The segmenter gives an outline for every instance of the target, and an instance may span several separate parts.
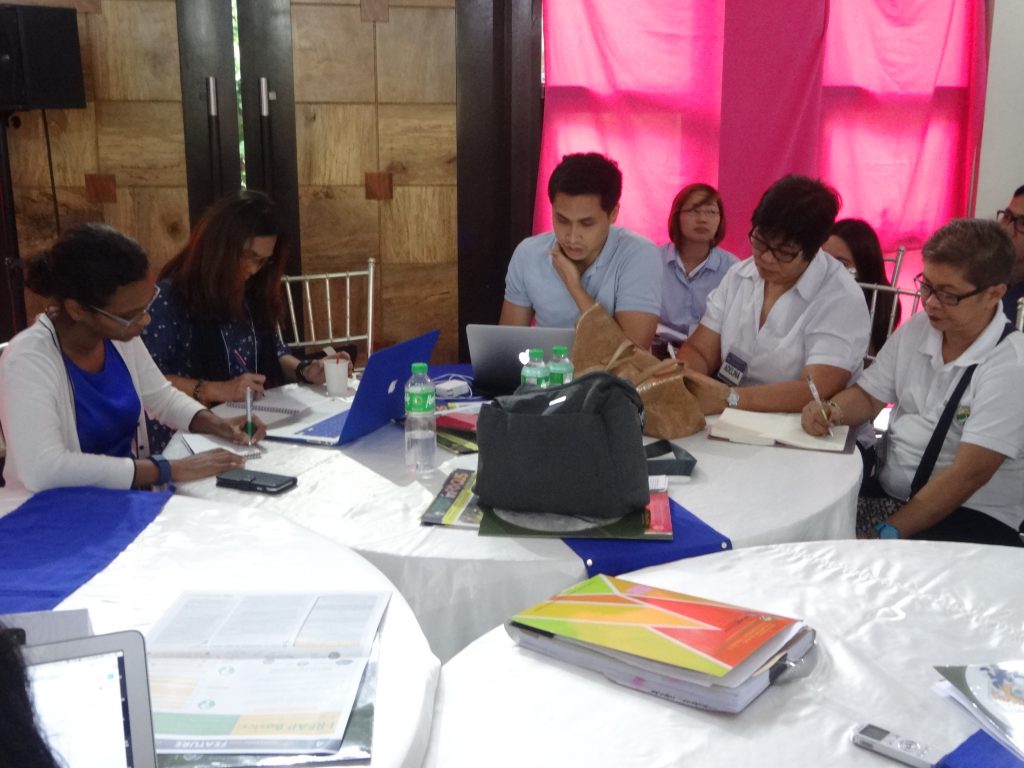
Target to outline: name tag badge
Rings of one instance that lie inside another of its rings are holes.
[[[732,386],[739,386],[744,376],[749,364],[731,351],[718,371],[717,378]]]

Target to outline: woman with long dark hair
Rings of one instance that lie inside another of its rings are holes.
[[[0,623],[0,768],[58,768],[58,765],[37,726],[24,663],[15,635]]]
[[[265,388],[295,381],[319,384],[325,380],[321,361],[301,361],[278,338],[277,325],[282,310],[282,277],[287,256],[283,225],[273,201],[260,191],[241,190],[223,198],[210,207],[198,221],[185,248],[163,267],[157,281],[162,293],[151,309],[153,320],[142,337],[157,364],[175,387],[205,405],[244,399],[247,387],[260,397]],[[163,445],[171,434],[158,427],[151,430],[153,443]]]
[[[822,247],[824,251],[840,261],[858,282],[891,287],[885,268],[882,249],[876,233],[868,223],[859,219],[844,219],[836,222],[830,230],[830,235]],[[900,323],[901,309],[895,293],[864,289],[865,298],[870,308],[873,295],[877,292],[868,353],[873,356],[880,350],[890,332],[890,319],[894,328]]]

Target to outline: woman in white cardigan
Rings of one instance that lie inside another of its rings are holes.
[[[175,428],[211,434],[242,444],[251,440],[244,430],[244,416],[228,421],[217,416],[192,399],[174,389],[156,367],[139,336],[149,320],[148,308],[156,296],[145,253],[136,242],[105,225],[87,224],[67,231],[50,250],[31,259],[25,285],[52,302],[31,327],[16,335],[0,358],[0,422],[8,445],[4,476],[7,486],[37,491],[53,487],[87,485],[111,488],[140,488],[207,477],[244,464],[243,458],[221,448],[174,461],[148,453],[144,412]],[[266,430],[259,424],[253,439],[261,438]]]

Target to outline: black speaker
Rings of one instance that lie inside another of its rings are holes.
[[[76,14],[73,8],[0,5],[0,112],[42,108],[84,108],[86,104]]]

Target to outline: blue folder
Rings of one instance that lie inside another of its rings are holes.
[[[9,613],[52,609],[116,558],[161,511],[172,494],[141,491],[124,491],[85,487],[53,489],[37,493],[15,510],[0,519],[0,613]]]
[[[708,525],[670,498],[670,507],[673,529],[673,539],[649,541],[639,540],[619,540],[588,538],[564,538],[565,543],[583,560],[589,576],[604,574],[615,576],[642,568],[705,554],[733,549],[731,540]]]

